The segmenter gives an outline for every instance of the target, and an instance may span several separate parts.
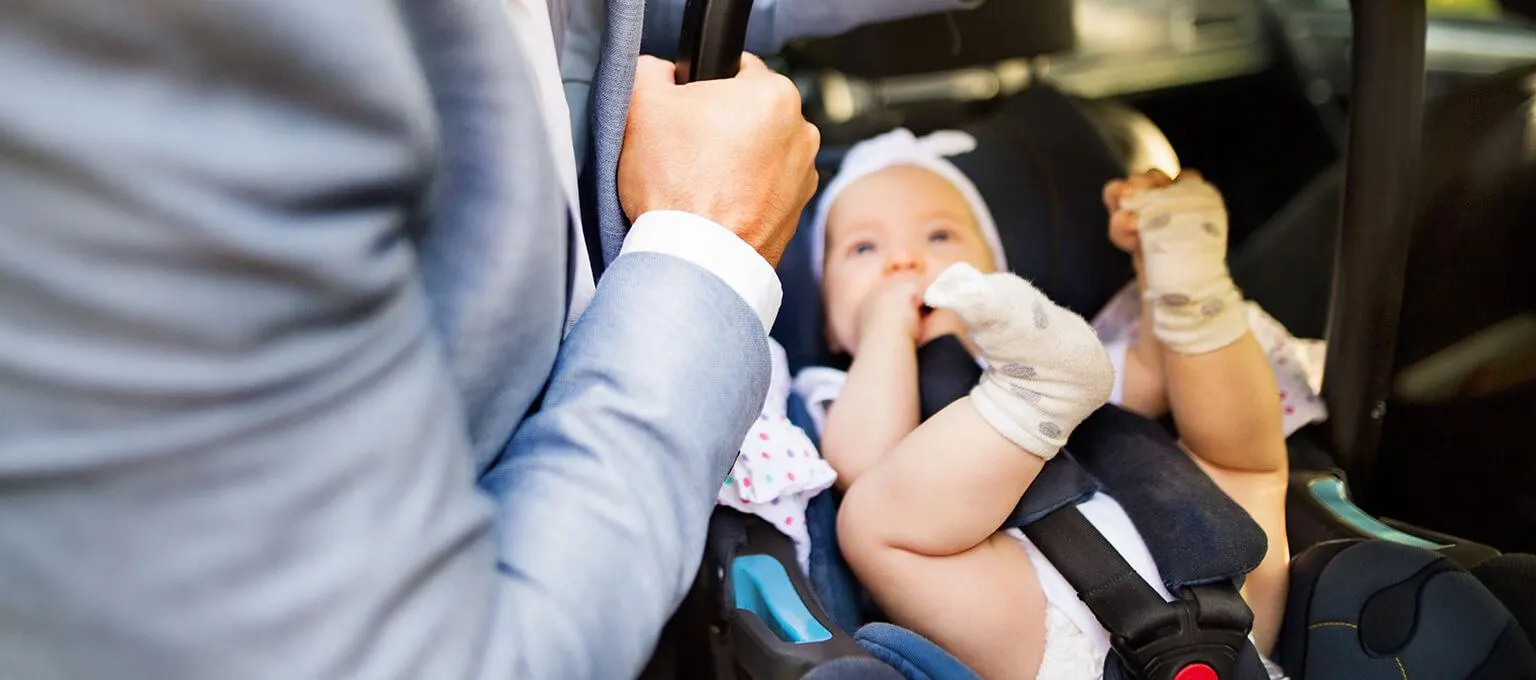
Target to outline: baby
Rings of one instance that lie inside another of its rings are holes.
[[[1127,409],[1155,418],[1171,409],[1183,443],[1197,464],[1264,528],[1270,543],[1264,562],[1246,578],[1243,595],[1255,613],[1253,639],[1265,655],[1275,643],[1284,603],[1287,560],[1284,513],[1287,466],[1281,402],[1266,352],[1249,327],[1257,308],[1247,305],[1226,271],[1226,216],[1220,194],[1191,172],[1174,181],[1156,172],[1106,186],[1111,241],[1133,256],[1138,294],[1151,312],[1139,315],[1139,332],[1123,333],[1124,355],[1113,361],[1088,321],[1056,305],[1023,279],[1007,273],[993,219],[973,185],[943,157],[967,150],[974,142],[961,133],[939,133],[920,140],[899,129],[853,148],[818,205],[811,234],[825,247],[812,264],[822,282],[828,343],[853,358],[845,378],[808,380],[808,402],[825,404],[822,453],[846,493],[838,519],[838,535],[848,563],[891,619],[934,640],[987,678],[1097,678],[1109,646],[1108,636],[1053,567],[1020,533],[997,531],[1048,459],[1056,455],[1079,423],[1113,396]],[[970,394],[920,424],[916,347],[943,334],[956,334],[986,366],[983,378]],[[1083,512],[1155,589],[1164,589],[1143,540],[1114,500],[1100,493],[1083,505]]]

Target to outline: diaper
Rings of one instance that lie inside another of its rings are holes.
[[[1045,638],[1043,655],[1037,676],[1037,680],[1097,680],[1103,677],[1105,655],[1065,612],[1054,604],[1047,602],[1045,622]]]

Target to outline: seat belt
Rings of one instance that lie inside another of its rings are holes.
[[[1109,633],[1113,650],[1133,677],[1142,680],[1228,680],[1236,678],[1237,660],[1248,644],[1253,616],[1232,580],[1182,588],[1173,602],[1166,602],[1081,513],[1074,504],[1053,511],[1020,528],[1058,570]]]

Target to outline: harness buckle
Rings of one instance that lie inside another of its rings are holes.
[[[1112,635],[1112,646],[1133,676],[1142,680],[1230,680],[1235,677],[1238,656],[1247,645],[1251,616],[1226,616],[1233,603],[1212,601],[1234,598],[1243,613],[1247,611],[1235,589],[1228,583],[1225,588],[1205,586],[1190,588],[1190,594],[1168,603],[1139,627],[1143,632],[1134,638]],[[1219,606],[1202,608],[1202,602]]]

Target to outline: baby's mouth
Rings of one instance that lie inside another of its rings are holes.
[[[934,308],[926,304],[924,304],[919,306],[919,314],[921,319],[925,319],[935,311]]]

